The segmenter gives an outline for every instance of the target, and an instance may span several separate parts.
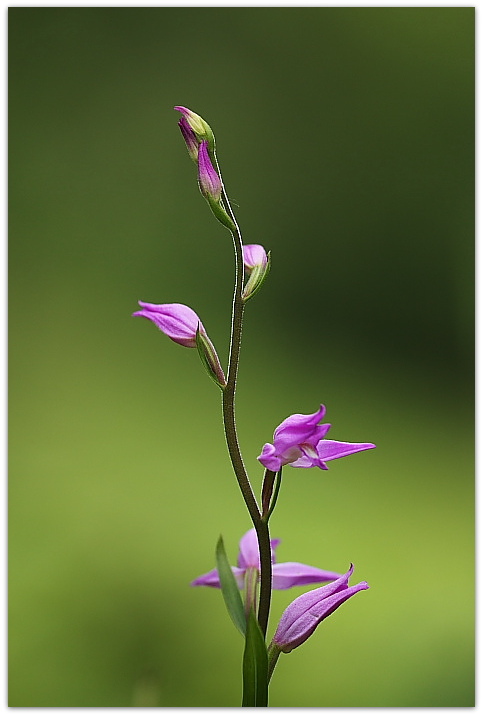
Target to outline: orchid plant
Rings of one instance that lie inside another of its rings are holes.
[[[243,320],[245,305],[261,288],[270,270],[270,254],[259,244],[243,244],[241,232],[226,192],[216,154],[214,133],[203,118],[186,107],[176,106],[181,115],[178,123],[190,157],[197,164],[199,189],[217,220],[231,232],[234,247],[235,274],[229,356],[226,374],[202,322],[194,310],[180,303],[155,304],[139,301],[140,310],[132,314],[148,319],[173,341],[184,347],[196,348],[207,372],[221,391],[225,437],[234,472],[253,526],[240,540],[237,566],[230,566],[221,536],[216,547],[216,568],[194,580],[191,585],[221,589],[228,612],[244,638],[242,706],[268,706],[268,685],[280,654],[290,652],[308,639],[320,623],[357,592],[369,588],[365,581],[349,587],[353,565],[343,574],[296,562],[276,562],[275,552],[280,540],[270,539],[269,522],[279,497],[284,466],[327,470],[329,461],[373,448],[375,444],[344,442],[326,439],[331,424],[322,422],[327,411],[323,404],[312,414],[294,414],[284,419],[275,430],[272,443],[265,443],[258,458],[264,469],[260,502],[256,498],[239,447],[235,416],[235,396]],[[325,584],[300,596],[290,603],[282,614],[274,635],[267,646],[267,628],[270,610],[272,589],[282,590],[313,584]]]

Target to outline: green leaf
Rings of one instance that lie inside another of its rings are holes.
[[[243,659],[243,695],[242,706],[252,707],[255,706],[268,706],[268,657],[265,642],[260,627],[252,609],[248,615],[247,623],[245,649]]]
[[[246,619],[243,604],[237,584],[226,555],[222,536],[220,536],[216,548],[216,561],[223,597],[229,614],[235,625],[244,636],[246,628]]]

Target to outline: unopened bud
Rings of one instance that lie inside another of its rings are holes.
[[[221,180],[212,163],[208,150],[208,142],[205,140],[200,143],[198,153],[198,177],[200,190],[205,198],[218,202],[221,196],[222,188]]]
[[[261,245],[252,244],[243,246],[243,257],[245,268],[250,275],[243,291],[242,297],[245,301],[254,296],[262,286],[270,270],[271,263],[270,256]]]
[[[226,385],[226,379],[215,348],[204,330],[200,324],[196,332],[196,344],[200,358],[205,368],[210,376],[221,389],[224,389]]]
[[[190,128],[195,134],[199,142],[204,140],[208,141],[211,150],[214,150],[214,136],[210,126],[202,117],[184,106],[175,106],[174,109],[180,112]]]
[[[195,134],[188,123],[184,116],[178,121],[178,126],[179,126],[187,147],[190,156],[192,160],[196,163],[198,158],[198,151],[199,143]]]

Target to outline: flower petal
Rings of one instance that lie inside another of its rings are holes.
[[[369,443],[356,443],[342,442],[330,440],[321,440],[317,446],[317,450],[320,460],[327,461],[342,457],[361,451],[377,447],[373,444]]]
[[[263,447],[262,452],[257,458],[261,463],[264,467],[274,472],[278,472],[282,465],[282,459],[278,456],[275,448],[272,444],[266,443]]]
[[[239,553],[237,563],[240,568],[245,569],[252,567],[256,569],[260,569],[260,562],[258,542],[255,528],[252,528],[242,537],[239,543]]]
[[[347,588],[349,579],[352,574],[354,567],[352,563],[348,572],[342,575],[336,580],[331,582],[327,585],[308,592],[295,599],[287,608],[281,618],[277,631],[288,624],[288,618],[295,620],[319,601],[328,597],[337,592]],[[286,614],[289,609],[290,611],[289,615]]]
[[[207,586],[217,588],[221,588],[221,586],[217,569],[214,569],[209,572],[200,576],[191,582],[191,586]],[[243,590],[244,584],[244,578],[245,570],[235,567],[231,568],[237,582],[239,588]]]
[[[194,310],[185,305],[176,303],[166,304],[155,304],[139,301],[138,302],[142,309],[132,314],[134,316],[139,316],[144,317],[150,320],[163,332],[175,342],[186,347],[196,347],[196,333],[198,326],[204,334],[205,330],[198,316]]]
[[[338,573],[321,570],[315,567],[296,562],[283,562],[285,563],[274,564],[272,570],[272,583],[273,589],[282,590],[295,586],[299,586],[316,583],[336,580],[342,576]]]
[[[313,414],[294,414],[285,419],[275,430],[273,443],[277,453],[281,454],[292,447],[305,442],[309,442],[314,433],[318,435],[317,425],[324,416],[326,411],[325,406],[321,405],[319,410]]]
[[[239,544],[238,567],[244,570],[251,567],[260,570],[260,562],[258,541],[255,528],[252,528],[242,537]],[[279,539],[270,539],[272,564],[276,562],[275,554],[275,550],[282,540]]]
[[[263,267],[266,266],[268,260],[267,255],[263,246],[255,244],[251,244],[247,245],[243,245],[243,256],[244,264],[246,268],[252,270],[257,264]]]
[[[357,585],[340,590],[331,595],[325,599],[321,599],[315,604],[310,607],[305,608],[298,618],[294,619],[289,618],[283,630],[278,629],[274,640],[284,653],[288,653],[308,639],[320,623],[334,612],[338,607],[352,596],[358,592],[369,588],[368,582],[362,582]],[[295,600],[287,609],[282,616],[281,623],[287,613],[293,606],[297,600]],[[310,594],[310,591],[307,595],[303,595],[297,599],[302,599]]]
[[[206,198],[210,198],[216,201],[220,199],[222,188],[220,177],[213,166],[208,151],[208,141],[204,140],[199,146],[198,151],[198,177],[200,189],[202,193]]]

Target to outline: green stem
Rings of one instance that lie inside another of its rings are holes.
[[[270,606],[272,573],[270,540],[268,526],[263,520],[246,471],[238,442],[235,417],[235,398],[243,319],[244,301],[242,297],[244,272],[242,236],[225,190],[216,155],[214,154],[215,165],[222,184],[222,199],[224,207],[233,222],[235,229],[232,233],[236,265],[232,312],[232,318],[228,373],[222,401],[225,435],[230,457],[239,486],[256,531],[259,545],[261,574],[258,619],[263,635],[266,636]]]
[[[269,645],[268,650],[268,681],[269,683],[276,665],[281,652],[279,648],[273,644],[273,642]]]

